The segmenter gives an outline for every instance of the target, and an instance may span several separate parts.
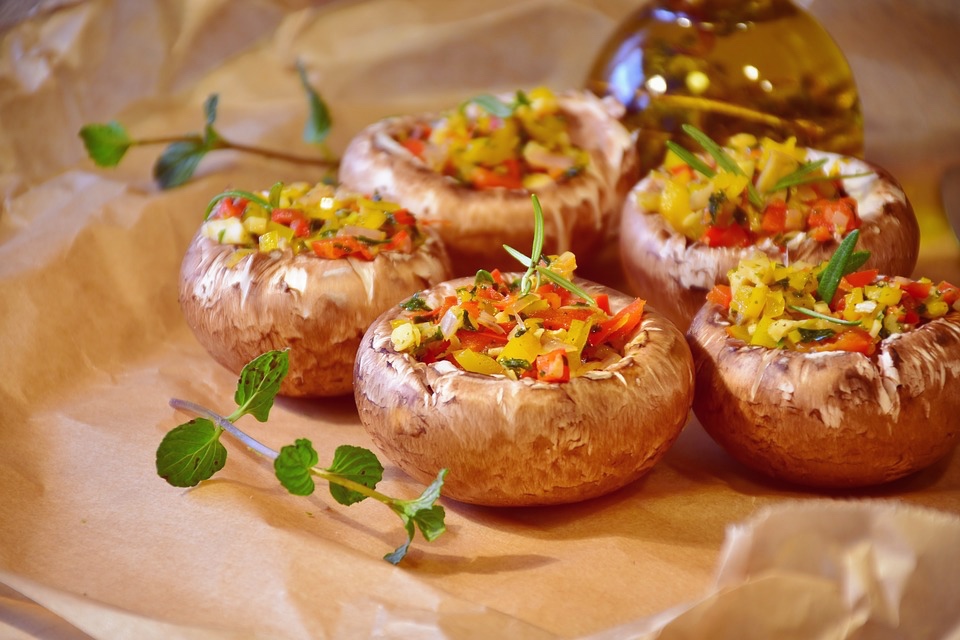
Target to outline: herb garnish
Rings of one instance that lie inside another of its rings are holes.
[[[830,304],[833,298],[842,277],[847,274],[854,247],[859,236],[859,230],[855,229],[848,234],[840,244],[823,271],[819,276],[817,293],[822,301]],[[865,252],[869,258],[869,252]]]
[[[124,126],[115,120],[102,124],[89,124],[82,127],[79,132],[89,156],[98,167],[116,167],[131,147],[161,144],[167,145],[155,163],[153,169],[154,178],[163,190],[179,186],[191,179],[201,161],[209,152],[217,150],[235,150],[294,163],[318,165],[332,169],[336,167],[337,161],[323,144],[330,131],[332,123],[328,108],[318,94],[309,84],[303,67],[298,61],[297,68],[301,82],[308,96],[309,114],[302,137],[309,143],[321,145],[323,158],[305,157],[243,144],[226,139],[214,127],[217,113],[218,95],[214,94],[208,97],[204,104],[205,125],[202,134],[195,133],[176,136],[138,139],[131,137]]]
[[[827,164],[828,158],[822,158],[817,160],[800,164],[796,170],[782,177],[765,192],[772,193],[792,187],[829,180],[863,177],[873,174],[872,172],[838,175],[809,175]],[[747,177],[733,158],[718,144],[705,133],[692,125],[684,124],[681,128],[712,156],[718,166],[729,172],[742,177]],[[717,172],[692,152],[673,141],[666,141],[667,148],[694,170],[708,178],[713,178]],[[747,186],[749,199],[753,205],[759,209],[763,209],[763,202],[754,184],[748,180]]]
[[[534,211],[534,235],[531,256],[527,256],[507,245],[502,245],[505,250],[522,264],[527,266],[527,270],[521,280],[521,292],[525,295],[532,289],[534,276],[541,276],[564,288],[585,300],[591,306],[596,306],[595,300],[581,288],[540,263],[544,236],[544,225],[542,209],[537,194],[531,194]]]
[[[210,478],[226,464],[227,450],[220,442],[220,436],[226,431],[257,453],[274,461],[275,476],[287,490],[296,495],[310,495],[315,489],[314,476],[328,482],[331,495],[338,503],[348,506],[370,497],[387,505],[402,520],[408,540],[383,558],[396,565],[403,559],[418,527],[426,541],[432,541],[445,531],[444,508],[436,504],[447,470],[442,468],[437,477],[417,499],[399,500],[376,491],[375,487],[382,478],[383,468],[375,454],[361,447],[345,445],[336,448],[330,467],[318,467],[319,457],[308,439],[299,439],[277,452],[241,431],[233,422],[248,414],[261,422],[266,422],[283,379],[289,370],[288,351],[270,351],[256,358],[242,369],[235,396],[238,408],[226,418],[192,402],[175,399],[170,401],[171,406],[200,416],[176,427],[163,438],[156,452],[157,473],[174,487],[191,487]]]

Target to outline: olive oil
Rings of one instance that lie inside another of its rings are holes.
[[[587,79],[587,88],[600,96],[614,96],[628,108],[623,123],[638,131],[643,166],[647,171],[661,162],[665,141],[671,139],[698,152],[700,148],[681,131],[681,124],[691,123],[721,143],[734,133],[747,132],[782,140],[795,135],[798,144],[861,157],[863,150],[862,116],[857,88],[847,61],[831,37],[815,18],[788,0],[654,0],[627,17],[604,45]]]

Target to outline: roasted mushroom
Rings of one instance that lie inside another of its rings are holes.
[[[485,505],[512,506],[569,503],[607,494],[637,479],[663,457],[687,421],[692,400],[693,370],[689,349],[680,330],[642,301],[591,282],[577,280],[579,294],[545,279],[524,293],[524,275],[495,272],[446,282],[420,293],[382,315],[366,333],[357,356],[354,387],[360,419],[376,444],[397,466],[419,481],[435,477],[440,468],[449,468],[443,493],[459,501]],[[551,273],[570,273],[570,253],[549,259]]]
[[[620,228],[620,253],[623,270],[630,287],[643,293],[684,331],[705,300],[705,294],[744,258],[758,250],[784,261],[802,260],[815,263],[829,258],[841,240],[854,229],[861,230],[860,245],[872,254],[870,266],[892,275],[911,275],[919,253],[919,229],[912,207],[897,181],[879,166],[857,159],[741,135],[735,136],[722,152],[737,168],[731,168],[707,153],[702,156],[669,152],[664,164],[637,184],[625,201]]]
[[[331,186],[295,184],[276,190],[274,195],[228,191],[213,200],[206,220],[188,247],[181,266],[180,302],[186,321],[201,344],[223,365],[237,375],[248,361],[269,350],[290,349],[290,368],[279,393],[289,396],[337,396],[351,392],[354,360],[362,334],[378,315],[412,293],[449,277],[449,263],[440,243],[429,231],[422,230],[409,212],[395,204],[335,191]]]
[[[707,432],[738,461],[767,475],[801,485],[822,488],[851,488],[885,483],[923,469],[945,456],[960,440],[960,289],[950,284],[879,275],[875,268],[840,275],[845,269],[817,266],[798,264],[784,266],[764,256],[746,260],[730,275],[731,287],[718,286],[693,320],[688,336],[696,364],[695,414]],[[835,293],[824,282],[834,279]]]
[[[421,219],[435,227],[450,254],[455,276],[473,275],[479,268],[509,268],[510,260],[499,251],[500,245],[530,246],[534,229],[529,213],[530,194],[537,193],[548,213],[545,223],[546,251],[557,254],[570,250],[585,260],[615,231],[625,195],[640,176],[634,137],[617,121],[623,106],[585,92],[554,93],[542,87],[514,96],[481,96],[450,112],[397,116],[374,123],[359,133],[344,152],[339,173],[342,184],[362,193],[378,193],[417,212]]]

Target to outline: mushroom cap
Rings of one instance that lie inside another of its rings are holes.
[[[687,334],[696,364],[696,393],[693,411],[709,435],[740,462],[771,477],[806,486],[822,488],[852,488],[886,483],[927,467],[949,453],[960,437],[960,313],[954,312],[902,334],[896,334],[881,341],[874,357],[844,351],[808,353],[746,345],[727,336],[725,314],[720,306],[708,302],[695,317]]]
[[[449,278],[449,262],[441,244],[432,235],[412,253],[384,252],[371,261],[348,258],[329,260],[307,253],[294,254],[290,251],[266,253],[255,251],[233,263],[235,247],[206,238],[198,232],[188,247],[181,266],[179,298],[184,317],[198,340],[218,362],[238,375],[249,361],[269,350],[289,349],[289,371],[279,390],[285,396],[334,396],[348,394],[352,388],[353,364],[361,336],[378,315],[412,293]]]
[[[443,489],[444,496],[468,503],[496,506],[519,506],[570,503],[610,493],[642,476],[665,454],[686,423],[692,401],[694,364],[683,336],[664,316],[648,308],[625,350],[625,358],[606,369],[562,383],[542,383],[465,372],[446,362],[422,364],[407,354],[394,352],[390,342],[391,322],[398,314],[395,310],[383,314],[365,334],[356,362],[354,390],[361,421],[381,451],[405,472],[420,482],[429,483],[443,467],[449,469]],[[578,281],[590,294],[607,292],[614,312],[632,301],[628,296],[588,281]],[[473,279],[462,278],[436,287],[444,295],[451,295],[458,286],[472,286]]]
[[[340,162],[339,178],[343,186],[362,193],[377,193],[418,213],[419,220],[433,222],[451,257],[455,276],[473,275],[479,268],[515,269],[515,262],[500,249],[502,244],[525,248],[532,245],[534,226],[530,190],[504,188],[476,189],[434,171],[396,141],[396,137],[435,120],[438,114],[419,114],[388,118],[368,126],[351,140]],[[587,170],[569,180],[535,189],[544,211],[545,253],[556,254],[571,250],[586,264],[594,250],[616,230],[625,195],[640,177],[635,137],[618,122],[623,106],[609,99],[603,100],[587,92],[570,92],[557,95],[560,108],[568,120],[571,142],[590,154],[591,162]]]
[[[649,176],[639,182],[625,200],[620,229],[620,253],[623,272],[630,288],[659,308],[682,330],[686,331],[693,317],[704,303],[706,294],[716,283],[726,283],[728,271],[735,268],[740,261],[759,250],[776,259],[790,261],[801,260],[815,264],[829,259],[838,246],[835,242],[819,243],[802,232],[786,246],[786,252],[769,240],[744,248],[710,247],[700,242],[691,242],[671,226],[661,214],[646,210],[638,204],[637,193],[647,188]],[[844,188],[858,202],[858,213],[862,221],[857,249],[871,251],[871,257],[864,268],[874,268],[891,275],[911,275],[919,254],[919,227],[912,207],[899,184],[888,172],[872,163],[831,153],[807,149],[807,160],[829,159],[824,168],[828,173],[835,165],[845,174],[872,173],[870,175],[843,180]]]

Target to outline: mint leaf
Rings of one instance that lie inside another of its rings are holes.
[[[206,418],[198,418],[179,426],[168,432],[161,442],[156,453],[156,466],[158,475],[175,487],[191,487],[211,477],[223,467],[226,461],[227,451],[219,440],[222,429]]]
[[[406,542],[389,554],[385,555],[384,559],[394,564],[399,563],[405,556],[415,534],[414,525],[418,527],[426,540],[431,541],[435,539],[445,531],[445,511],[442,506],[434,504],[440,495],[447,469],[441,469],[437,477],[423,492],[417,499],[405,501],[396,500],[390,506],[396,512],[403,522],[407,535]]]
[[[204,103],[204,112],[206,121],[204,131],[204,142],[208,149],[218,148],[222,142],[222,138],[213,127],[213,125],[216,119],[218,102],[218,94],[211,94]]]
[[[302,438],[296,440],[294,445],[283,446],[274,462],[274,467],[276,476],[283,486],[292,494],[303,496],[312,494],[315,488],[315,484],[311,474],[311,469],[318,464],[319,458],[310,441]]]
[[[310,84],[304,66],[298,60],[297,69],[301,83],[308,96],[309,116],[303,132],[303,139],[307,142],[317,144],[323,143],[328,136],[332,127],[332,119],[327,106]]]
[[[340,477],[362,485],[373,490],[382,478],[384,469],[375,454],[365,448],[348,445],[341,445],[335,450],[334,459],[328,471]],[[331,495],[338,503],[348,506],[363,500],[366,496],[358,492],[336,484],[336,479],[331,479],[330,488]]]
[[[250,414],[261,422],[266,422],[281,384],[289,369],[289,357],[288,350],[278,351],[274,350],[264,353],[247,364],[242,370],[235,395],[235,401],[239,408],[230,418],[234,420],[245,414]]]
[[[167,189],[182,185],[192,177],[199,163],[209,150],[204,141],[198,136],[192,136],[182,141],[175,142],[166,147],[154,165],[153,172],[154,178],[162,189]]]
[[[113,167],[117,166],[133,142],[124,127],[116,121],[112,121],[106,124],[93,124],[82,127],[79,134],[83,141],[88,154],[98,167]]]

